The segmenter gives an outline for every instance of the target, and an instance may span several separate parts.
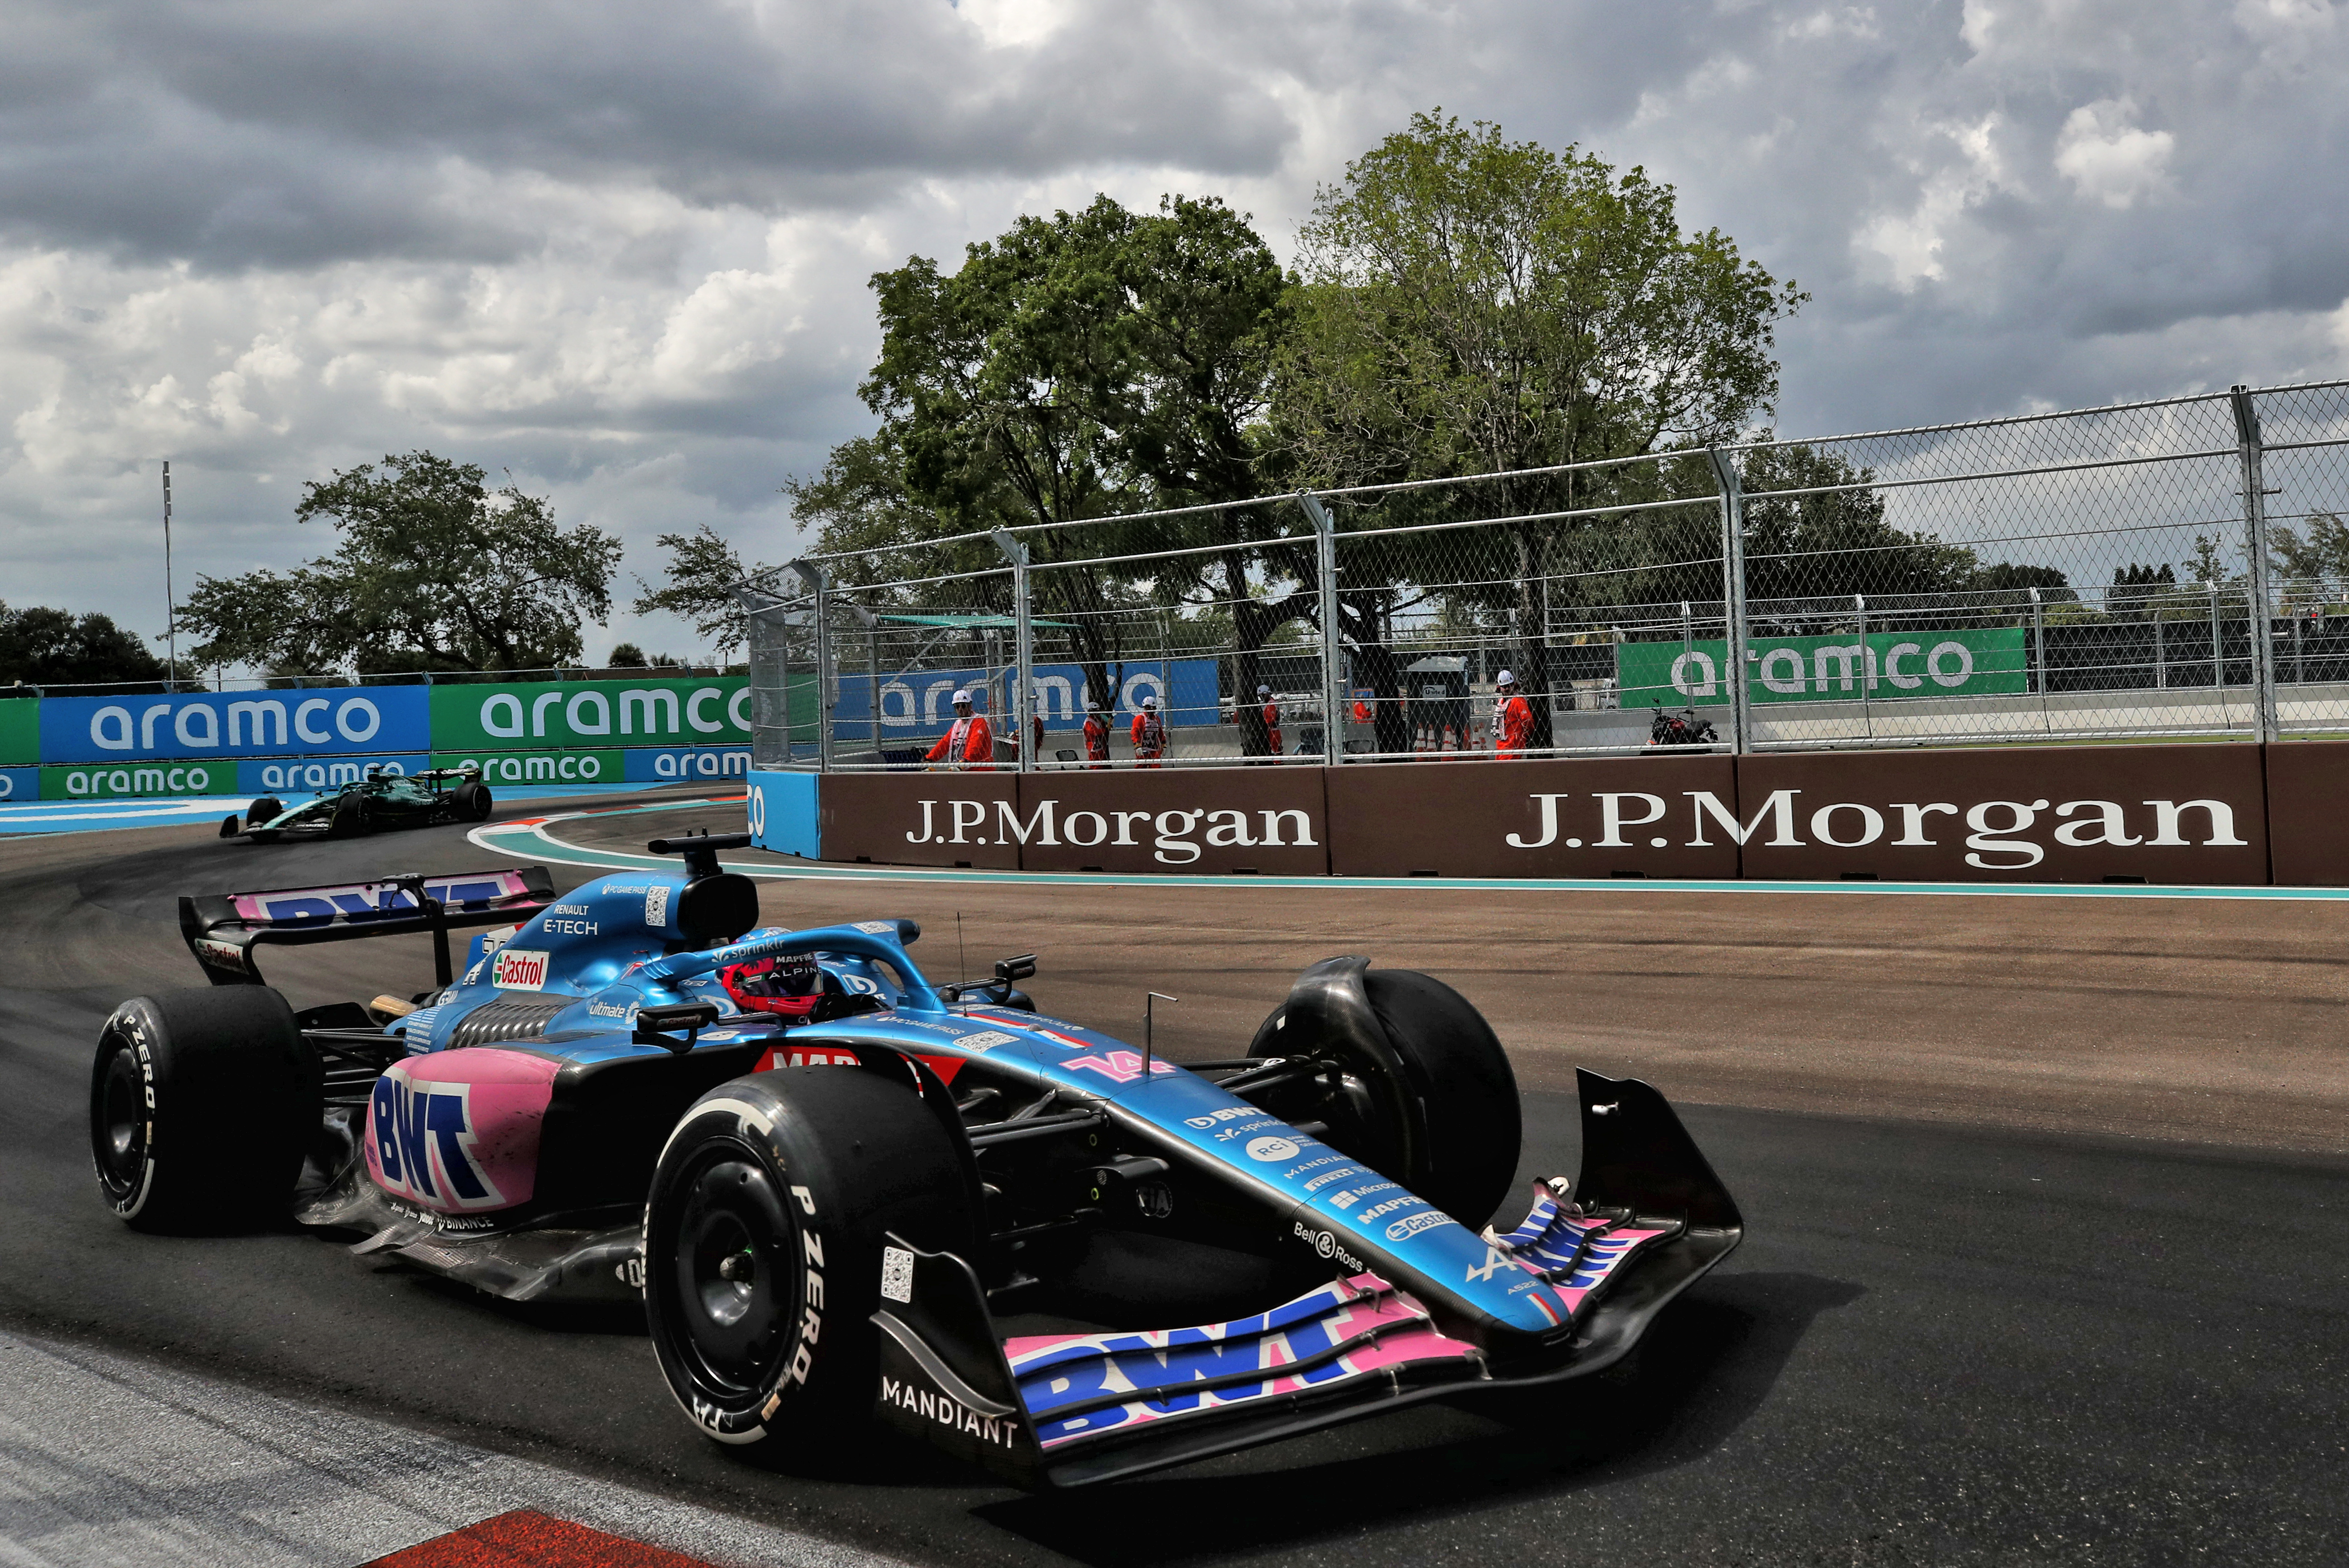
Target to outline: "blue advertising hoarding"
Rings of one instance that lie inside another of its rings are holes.
[[[834,710],[836,741],[871,740],[876,694],[882,742],[902,742],[943,732],[954,721],[950,698],[956,690],[972,690],[977,707],[1000,723],[993,710],[1001,704],[987,700],[986,671],[979,669],[860,674],[845,667],[840,675]],[[1173,726],[1206,725],[1220,722],[1216,659],[1187,659],[1164,661],[1127,660],[1109,666],[1117,688],[1112,718],[1122,723],[1137,712],[1144,696],[1156,697]],[[1052,664],[1034,667],[1035,710],[1050,732],[1081,728],[1086,684],[1081,665]]]
[[[810,859],[820,858],[819,776],[812,773],[759,769],[748,774],[747,822],[756,847]]]
[[[0,767],[0,801],[29,801],[40,798],[39,773],[36,767]]]
[[[750,753],[747,747],[687,747],[683,748],[636,748],[626,751],[624,776],[626,782],[657,784],[709,781],[744,780],[750,770]]]
[[[169,758],[204,761],[304,754],[345,755],[420,753],[429,749],[428,696],[422,686],[379,686],[119,697],[48,698],[39,701],[40,754],[44,762],[111,763]]]

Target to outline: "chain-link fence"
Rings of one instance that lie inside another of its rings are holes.
[[[1448,480],[1358,487],[974,534],[795,562],[791,577],[746,585],[761,766],[1087,768],[1399,759],[1448,754],[1613,755],[1668,745],[1741,751],[2179,737],[2292,739],[2349,731],[2349,382],[2264,389],[1807,441],[1774,441]]]

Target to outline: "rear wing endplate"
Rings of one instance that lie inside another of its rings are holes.
[[[429,933],[433,936],[437,984],[447,985],[453,980],[448,935],[450,929],[518,923],[534,917],[555,899],[549,868],[536,865],[444,874],[399,874],[367,882],[180,898],[180,925],[191,950],[213,985],[264,984],[254,951],[263,942],[300,945],[397,934]]]

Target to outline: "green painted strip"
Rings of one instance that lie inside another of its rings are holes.
[[[810,862],[805,870],[766,863],[721,862],[727,868],[758,878],[987,886],[1102,886],[1141,888],[1292,888],[1475,891],[1796,893],[1858,895],[2333,901],[2349,898],[2349,888],[2229,887],[2032,883],[1833,882],[1728,879],[1673,880],[1655,878],[1509,879],[1437,877],[1249,877],[1028,872],[845,866]],[[573,812],[474,829],[468,837],[497,854],[534,857],[562,864],[628,869],[676,868],[676,858],[593,848],[559,838],[546,829],[564,821],[709,804],[689,800],[607,812]]]

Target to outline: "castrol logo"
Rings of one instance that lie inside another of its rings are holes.
[[[501,949],[494,956],[492,978],[493,986],[502,989],[541,990],[546,979],[550,954],[544,950],[516,950],[509,947]]]

